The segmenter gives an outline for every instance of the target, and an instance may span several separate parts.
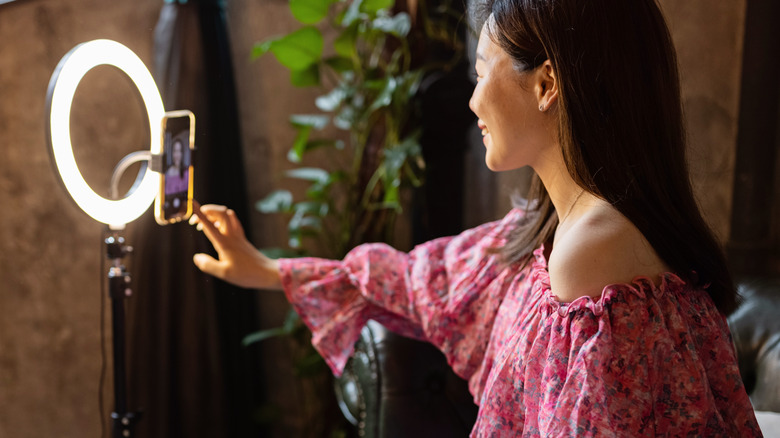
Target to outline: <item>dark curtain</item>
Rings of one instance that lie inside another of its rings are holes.
[[[780,83],[780,28],[776,25],[780,16],[780,3],[775,0],[749,0],[746,7],[745,30],[743,45],[742,72],[736,155],[732,200],[730,238],[728,244],[729,261],[734,274],[738,276],[763,276],[780,274],[780,237],[772,226],[777,224],[778,206],[776,188],[777,156],[780,146]]]
[[[241,338],[256,328],[255,293],[234,287],[199,272],[192,262],[194,252],[214,252],[204,237],[187,224],[157,226],[150,211],[139,220],[131,242],[135,248],[131,270],[136,294],[128,303],[129,339],[129,410],[143,410],[136,436],[165,438],[182,437],[235,437],[258,436],[263,433],[252,419],[252,414],[261,397],[259,361],[252,350],[241,347]],[[233,74],[224,14],[219,1],[164,2],[155,32],[154,62],[153,71],[167,110],[190,109],[196,116],[195,197],[202,203],[219,203],[232,207],[244,224],[248,226],[248,211]]]

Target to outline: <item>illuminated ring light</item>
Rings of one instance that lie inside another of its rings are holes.
[[[47,131],[50,150],[64,186],[78,206],[91,217],[102,223],[119,226],[132,222],[147,210],[155,198],[160,184],[160,174],[147,169],[136,189],[120,200],[109,200],[94,192],[84,179],[78,168],[72,148],[70,132],[70,115],[72,102],[77,88],[84,75],[93,68],[100,65],[111,65],[123,71],[134,83],[141,95],[148,115],[150,136],[150,155],[158,155],[162,153],[161,124],[164,113],[164,106],[153,77],[138,56],[122,44],[109,40],[95,40],[78,45],[62,58],[52,76],[47,90],[47,108],[48,112]]]

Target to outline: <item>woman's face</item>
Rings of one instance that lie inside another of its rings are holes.
[[[182,143],[177,141],[172,144],[172,151],[173,165],[180,167],[181,165],[183,156]]]
[[[543,150],[550,145],[550,138],[544,114],[539,108],[538,88],[533,82],[538,76],[536,69],[523,72],[516,70],[511,59],[506,52],[494,43],[483,28],[478,42],[476,61],[477,84],[469,103],[470,109],[479,117],[478,126],[482,130],[483,142],[486,148],[486,164],[492,171],[500,171],[516,169],[528,165],[533,167]]]

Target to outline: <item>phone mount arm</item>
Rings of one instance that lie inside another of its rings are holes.
[[[119,183],[122,176],[131,165],[140,162],[141,166],[135,181],[124,197],[130,196],[140,185],[143,180],[146,171],[150,170],[158,173],[162,173],[162,154],[153,154],[148,151],[139,151],[128,154],[115,166],[110,183],[110,195],[112,199],[119,199]]]

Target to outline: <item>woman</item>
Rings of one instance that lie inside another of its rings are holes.
[[[183,192],[187,192],[189,181],[189,169],[184,164],[184,146],[182,140],[178,138],[173,141],[171,148],[171,163],[165,174],[165,194],[175,194]]]
[[[198,214],[201,226],[218,251],[219,261],[200,253],[193,260],[204,271],[248,288],[281,288],[313,332],[313,342],[336,374],[340,373],[364,322],[374,318],[395,331],[431,342],[443,351],[456,372],[466,379],[480,411],[472,436],[761,436],[741,380],[724,315],[736,308],[737,296],[720,248],[698,211],[687,176],[682,115],[675,55],[665,23],[655,0],[487,0],[477,54],[476,71],[478,82],[469,105],[479,118],[489,168],[497,172],[530,165],[538,177],[525,208],[514,209],[503,220],[418,246],[408,255],[379,244],[360,245],[342,261],[307,259],[273,261],[262,256],[247,242],[234,213],[221,206],[205,206]]]

